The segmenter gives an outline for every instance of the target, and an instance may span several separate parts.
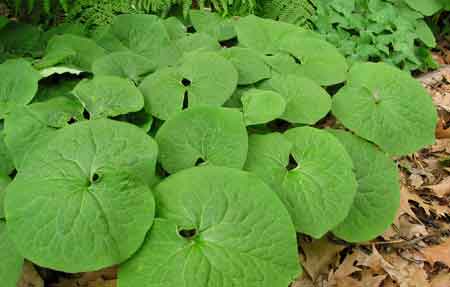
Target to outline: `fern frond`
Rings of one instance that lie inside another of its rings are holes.
[[[316,8],[311,0],[262,0],[261,3],[261,10],[259,14],[261,16],[278,20],[290,23],[308,27],[309,25],[309,19],[315,14]]]

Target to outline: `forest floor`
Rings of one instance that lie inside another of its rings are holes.
[[[355,244],[348,244],[330,236],[317,241],[306,237],[299,238],[300,261],[304,267],[304,274],[290,287],[450,287],[450,64],[450,42],[443,41],[439,52],[434,55],[443,67],[438,71],[419,76],[418,78],[428,90],[435,104],[439,114],[439,122],[436,130],[437,142],[410,156],[396,159],[401,174],[401,203],[394,224],[382,236],[370,242]],[[68,275],[35,268],[32,264],[26,262],[23,276],[18,287],[116,287],[116,268],[111,268],[97,272]]]

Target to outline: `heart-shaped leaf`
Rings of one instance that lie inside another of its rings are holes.
[[[49,42],[46,51],[45,57],[40,61],[39,66],[40,68],[44,68],[59,64],[80,69],[84,71],[91,71],[92,65],[95,61],[105,55],[105,50],[99,46],[92,40],[88,38],[67,34],[54,37]]]
[[[90,80],[83,80],[76,86],[73,92],[90,114],[90,117],[94,119],[106,117],[112,117],[132,112],[136,112],[140,110],[144,107],[144,99],[138,88],[129,80],[114,76],[98,76]]]
[[[207,34],[201,33],[196,33],[194,34],[189,34],[185,37],[180,39],[175,43],[178,53],[178,55],[173,55],[176,57],[181,57],[183,54],[196,51],[218,51],[222,48],[217,40]]]
[[[156,135],[156,140],[160,148],[159,159],[164,169],[170,173],[174,173],[180,170],[188,168],[203,163],[214,165],[231,167],[240,169],[244,165],[247,154],[247,133],[242,114],[237,110],[225,108],[207,107],[188,108],[171,119],[165,122]]]
[[[192,24],[197,32],[206,33],[210,35],[219,41],[229,40],[236,37],[236,32],[234,28],[233,21],[232,19],[222,17],[222,16],[217,13],[212,13],[207,11],[201,10],[190,10],[190,17]]]
[[[67,272],[91,271],[117,264],[126,260],[139,248],[152,224],[154,211],[154,198],[148,186],[153,182],[157,153],[157,144],[140,129],[129,124],[108,120],[96,120],[82,122],[60,130],[45,144],[33,150],[29,160],[6,190],[5,209],[9,232],[19,251],[28,259],[44,267]]]
[[[289,53],[299,60],[301,64],[299,68],[296,72],[313,80],[320,85],[325,86],[337,84],[346,80],[348,67],[345,57],[331,44],[315,36],[311,36],[311,32],[300,32],[296,31],[285,36],[279,44],[281,50]]]
[[[119,269],[119,286],[142,287],[159,286],[163,287],[180,286],[235,286],[280,287],[288,286],[300,273],[296,251],[295,231],[288,214],[275,194],[261,181],[253,175],[234,169],[208,166],[192,168],[171,176],[159,184],[155,189],[155,196],[159,207],[157,219],[143,246],[135,256]]]
[[[435,141],[434,133],[437,116],[431,98],[421,84],[406,73],[392,66],[382,63],[363,63],[354,65],[350,71],[348,84],[337,93],[333,98],[332,112],[345,126],[360,136],[378,145],[391,155],[404,155],[415,151]]]
[[[7,286],[17,286],[22,273],[22,268],[24,260],[22,256],[18,253],[14,245],[14,243],[10,238],[7,229],[6,223],[2,220],[0,220],[0,252],[2,259],[0,262],[0,278],[2,278],[2,285],[6,287]]]
[[[199,53],[192,53],[185,55],[182,65],[179,67],[161,69],[145,78],[139,87],[145,98],[145,109],[155,117],[166,120],[182,110],[183,104],[188,107],[205,106],[221,106],[229,99],[236,88],[238,77],[237,71],[230,62],[218,54],[211,52],[203,52]]]
[[[259,54],[251,49],[245,48],[236,47],[232,47],[222,51],[222,55],[226,58],[231,61],[237,70],[239,75],[238,82],[239,85],[247,85],[252,84],[257,82],[271,77],[271,71],[269,66],[265,62],[263,57]]]
[[[331,98],[327,92],[315,82],[307,78],[290,74],[292,75],[275,75],[270,79],[263,83],[258,87],[265,89],[270,89],[282,95],[286,102],[286,108],[283,114],[280,118],[292,123],[308,124],[313,125],[325,116],[331,110]]]
[[[413,9],[418,11],[424,15],[426,16],[430,16],[434,14],[440,10],[444,8],[443,3],[445,2],[442,0],[429,0],[425,1],[421,0],[403,0],[405,3]]]
[[[244,119],[247,125],[261,124],[266,123],[281,117],[284,112],[286,107],[286,103],[283,97],[279,94],[275,92],[255,89],[251,89],[243,93],[241,99],[243,107]]]
[[[132,52],[117,52],[106,55],[105,57],[99,59],[94,63],[92,68],[94,75],[99,76],[115,76],[129,79],[136,83],[137,83],[146,75],[152,72],[156,69],[156,65],[144,56],[141,56]]]
[[[348,215],[343,222],[333,229],[333,233],[337,236],[349,242],[359,242],[372,240],[383,233],[392,223],[400,204],[400,190],[398,172],[394,163],[388,156],[372,144],[348,132],[340,130],[328,130],[343,144],[353,161],[356,176],[358,184],[358,188],[353,205]]]
[[[248,158],[244,169],[253,172],[268,183],[277,193],[290,213],[297,231],[319,238],[343,221],[351,208],[357,187],[355,177],[352,170],[352,161],[345,149],[336,138],[327,132],[308,127],[289,129],[284,136],[276,133],[265,135],[250,135]]]
[[[38,72],[32,68],[31,64],[21,58],[17,60],[9,60],[0,65],[0,77],[1,81],[0,90],[0,119],[4,119],[6,115],[10,113],[16,106],[23,106],[31,102],[37,91],[38,87],[38,83],[40,76]]]
[[[160,67],[175,63],[178,57],[173,57],[175,47],[172,42],[171,38],[173,30],[171,29],[168,30],[162,19],[154,15],[134,14],[116,16],[110,28],[110,32],[112,36],[119,40],[121,44],[135,53],[145,57]]]

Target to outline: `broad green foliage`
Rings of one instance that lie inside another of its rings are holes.
[[[23,258],[43,267],[71,273],[92,271],[118,264],[120,287],[226,286],[287,287],[299,274],[296,245],[296,231],[318,239],[329,232],[352,243],[381,235],[390,224],[398,206],[399,191],[397,170],[388,156],[412,153],[433,142],[436,114],[429,96],[409,75],[390,65],[361,63],[348,68],[345,58],[319,35],[290,24],[250,16],[228,19],[214,13],[194,11],[192,17],[193,27],[188,27],[176,18],[161,19],[153,15],[120,15],[110,24],[88,34],[78,25],[57,27],[40,33],[37,49],[21,54],[32,58],[9,60],[0,65],[0,209],[0,228],[7,226],[7,235],[0,234],[0,256],[4,257],[3,245],[7,244],[8,259],[17,260],[6,268],[0,262],[0,277],[5,271],[13,282]],[[352,7],[352,1],[342,1],[329,6],[341,12]],[[21,34],[16,42],[8,31],[6,44],[13,48],[26,40]],[[433,43],[424,25],[420,33],[425,42]],[[2,59],[18,56],[3,52]],[[319,130],[324,126],[342,130]]]
[[[4,16],[0,16],[0,29],[1,29],[9,23],[9,19],[8,18]]]
[[[226,102],[231,96],[236,87],[238,79],[238,73],[231,63],[218,54],[210,52],[195,52],[186,55],[182,60],[182,64],[178,67],[172,67],[159,70],[147,77],[140,86],[140,88],[146,100],[146,110],[156,117],[165,120],[169,119],[175,114],[182,110],[183,102],[189,107],[204,106],[220,106]]]
[[[156,135],[156,139],[160,148],[159,159],[164,169],[170,173],[174,173],[183,169],[195,166],[200,161],[208,165],[214,165],[232,167],[239,169],[244,165],[247,153],[247,135],[242,114],[235,110],[222,108],[204,107],[198,107],[196,108],[190,108],[178,114],[164,123]]]
[[[92,70],[95,75],[116,76],[124,78],[128,78],[136,83],[140,81],[144,76],[154,71],[156,67],[151,61],[144,57],[130,52],[116,52],[106,55],[105,57],[101,58],[94,62]]]
[[[14,244],[11,240],[9,236],[5,222],[2,220],[0,220],[0,253],[2,260],[0,263],[0,278],[2,278],[2,285],[5,286],[12,287],[17,285],[17,281],[19,280],[22,273],[23,258],[16,250]]]
[[[55,36],[50,40],[47,47],[46,54],[40,64],[40,67],[52,66],[58,64],[69,65],[87,71],[91,71],[93,62],[105,55],[104,49],[98,46],[95,42],[90,39],[74,35],[66,34],[65,35]]]
[[[41,145],[32,152],[26,165],[20,171],[17,177],[7,190],[5,209],[9,232],[21,254],[42,266],[69,272],[91,271],[123,262],[138,249],[151,225],[154,211],[154,199],[148,186],[153,180],[151,174],[155,167],[157,152],[156,143],[139,129],[129,124],[114,122],[110,120],[100,120],[80,123],[59,131],[46,145]]]
[[[263,57],[259,54],[251,49],[245,48],[235,47],[223,50],[222,55],[231,61],[237,70],[239,75],[238,80],[238,85],[246,85],[253,84],[262,80],[270,78],[272,73],[271,74],[270,66],[265,62]]]
[[[328,231],[333,228],[345,218],[352,204],[356,189],[356,182],[352,170],[352,162],[344,147],[331,135],[319,130],[308,127],[289,129],[282,138],[279,134],[257,135],[250,137],[249,148],[249,154],[245,169],[254,172],[274,188],[290,213],[297,230],[317,238],[321,237]],[[298,166],[289,166],[291,157],[294,161]]]
[[[40,77],[39,73],[33,69],[29,63],[21,59],[16,60],[10,60],[0,65],[0,77],[1,81],[0,90],[0,119],[4,119],[11,111],[13,109],[18,106],[23,106],[31,102],[37,90]]]
[[[107,117],[112,117],[138,111],[144,107],[144,99],[138,88],[129,80],[114,76],[97,76],[90,80],[83,80],[74,88],[73,93],[80,101],[89,113],[91,118],[95,119]]]
[[[255,89],[251,89],[251,90],[244,92],[241,98],[242,104],[243,106],[244,120],[247,125],[262,124],[269,122],[278,118],[281,118],[286,108],[286,102],[283,97],[279,94],[275,92],[271,91],[267,91]]]
[[[289,122],[305,124],[314,124],[325,116],[331,110],[331,99],[327,92],[317,84],[309,78],[293,75],[276,75],[271,79],[262,84],[261,87],[265,89],[269,89],[277,92],[285,98],[286,107],[283,113],[279,118],[283,119]]]
[[[199,10],[192,10],[190,13],[190,18],[194,28],[198,32],[206,33],[212,36],[219,41],[223,41],[231,39],[237,36],[231,19],[224,18],[217,14],[209,13],[205,11]]]
[[[232,286],[285,287],[300,274],[296,252],[296,242],[294,229],[287,213],[273,192],[261,181],[253,175],[233,169],[218,167],[195,167],[171,176],[159,184],[155,189],[156,202],[159,207],[154,227],[140,251],[120,269],[118,286],[140,287],[153,286]]]
[[[274,21],[270,20],[261,19],[254,16],[249,16],[237,22],[236,27],[239,43],[241,45],[259,52],[263,55],[268,57],[279,56],[284,53],[288,53],[292,57],[300,62],[289,73],[310,77],[320,85],[331,85],[339,83],[345,80],[346,74],[348,68],[344,57],[331,45],[310,32],[302,31],[293,25],[278,22],[275,26]]]
[[[441,8],[438,0],[344,0],[314,0],[317,10],[310,20],[314,26],[315,30],[324,35],[327,40],[338,48],[347,58],[350,64],[361,61],[385,61],[406,70],[435,68],[436,64],[432,58],[429,49],[435,46],[436,42],[428,25],[423,21],[424,15],[430,15]]]
[[[437,120],[437,116],[430,97],[422,86],[408,74],[400,71],[389,65],[381,63],[366,63],[353,66],[350,72],[348,83],[333,99],[333,114],[348,128],[360,136],[379,145],[382,149],[393,155],[403,155],[414,152],[424,146],[434,142],[434,128]]]
[[[346,219],[337,226],[333,231],[337,236],[350,242],[367,241],[373,239],[387,229],[395,218],[396,212],[399,207],[400,196],[399,195],[399,181],[398,172],[394,163],[385,154],[372,144],[347,132],[340,130],[328,130],[343,144],[353,161],[356,177],[358,184],[358,188],[353,205]]]

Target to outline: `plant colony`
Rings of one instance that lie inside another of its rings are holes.
[[[319,238],[330,232],[348,242],[368,241],[379,235],[391,224],[399,204],[399,186],[397,169],[390,157],[409,154],[433,142],[436,114],[430,98],[420,84],[403,71],[385,63],[358,63],[349,68],[347,62],[337,49],[313,32],[286,23],[249,16],[238,19],[225,19],[216,14],[196,10],[190,13],[195,33],[188,33],[186,27],[174,18],[163,19],[149,15],[124,15],[116,17],[113,23],[88,37],[74,25],[66,25],[44,32],[36,42],[46,47],[39,59],[19,58],[6,60],[0,66],[0,118],[3,122],[0,132],[0,255],[0,276],[4,287],[15,286],[24,258],[44,267],[67,272],[85,272],[119,264],[118,286],[122,287],[223,286],[287,287],[301,272],[297,257],[296,232]],[[2,19],[0,37],[4,53],[16,54],[19,43],[30,40],[10,36],[20,25]],[[331,113],[340,122],[333,128],[320,129],[318,124]]]

